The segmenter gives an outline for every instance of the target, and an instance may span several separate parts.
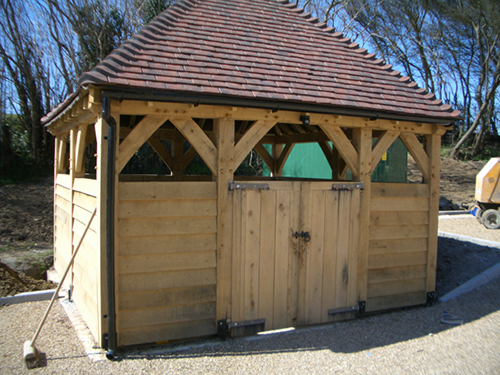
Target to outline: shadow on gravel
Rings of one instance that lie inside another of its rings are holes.
[[[484,271],[500,262],[500,249],[479,245],[471,242],[461,241],[449,238],[439,237],[438,244],[437,274],[436,279],[436,294],[437,298],[441,297]]]
[[[328,350],[339,353],[355,353],[436,334],[456,327],[440,323],[441,316],[444,310],[464,318],[466,325],[500,310],[500,277],[474,291],[446,303],[437,303],[429,307],[415,307],[363,317],[355,320],[298,329],[290,332],[223,340],[216,339],[133,349],[122,352],[119,360],[195,358],[221,356],[245,356],[282,353]],[[500,261],[500,250],[440,237],[439,242],[437,295],[441,296]]]

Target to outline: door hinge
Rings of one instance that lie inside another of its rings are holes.
[[[265,330],[265,319],[259,319],[237,322],[233,322],[229,319],[224,320],[219,320],[217,323],[217,332],[219,336],[223,339],[230,337],[235,337],[251,335]]]
[[[357,189],[364,190],[364,184],[363,180],[358,182],[348,182],[336,183],[332,184],[332,190],[341,190],[339,191],[346,190],[352,190]]]
[[[328,315],[334,315],[343,313],[358,312],[360,309],[359,305],[357,303],[356,305],[347,307],[343,307],[334,309],[329,309],[328,311]]]
[[[269,190],[269,185],[266,183],[246,183],[234,182],[233,180],[229,180],[229,191],[232,191],[238,189],[244,190],[246,189],[267,190]]]

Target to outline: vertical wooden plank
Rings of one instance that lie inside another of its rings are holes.
[[[59,136],[54,139],[54,169],[53,196],[53,256],[54,268],[55,266],[56,260],[58,256],[58,246],[59,248],[58,239],[58,233],[56,221],[57,209],[56,194],[57,178],[59,171],[60,166],[58,156],[60,145]]]
[[[272,147],[272,156],[274,160],[273,170],[272,171],[272,176],[274,177],[283,175],[282,174],[282,169],[278,168],[277,162],[279,159],[283,150],[283,144],[273,144]]]
[[[275,249],[274,272],[275,277],[274,286],[274,310],[273,314],[274,329],[287,327],[288,274],[289,272],[289,254],[293,252],[293,247],[291,247],[289,242],[290,228],[290,215],[291,211],[290,204],[291,191],[279,190],[276,193],[276,206]]]
[[[287,306],[287,326],[297,326],[299,323],[298,312],[300,261],[300,253],[301,251],[299,239],[295,238],[294,233],[300,229],[300,219],[299,215],[301,192],[301,187],[302,183],[296,181],[292,183],[292,190],[290,198],[290,218],[287,237],[289,245],[288,255],[287,280],[288,285]]]
[[[308,264],[308,297],[306,301],[308,310],[307,315],[307,324],[316,324],[321,322],[322,310],[323,263],[324,259],[325,209],[325,191],[321,190],[315,190],[311,192],[312,213],[311,222],[309,233],[311,238],[307,245],[309,249],[307,262]]]
[[[246,194],[248,200],[244,214],[247,220],[245,250],[245,288],[244,295],[245,301],[244,312],[244,320],[249,320],[258,319],[259,305],[259,283],[260,255],[260,212],[261,208],[260,201],[260,191],[256,190],[248,190]]]
[[[120,112],[114,112],[110,114],[115,120],[116,125],[115,135],[116,133],[115,154],[114,203],[114,264],[115,294],[115,327],[117,334],[117,345],[120,346],[120,309],[117,307],[120,306],[120,295],[118,279],[120,271],[119,266],[119,251],[120,253],[118,236],[119,230],[118,209],[119,199],[118,201],[119,193],[119,175],[121,168],[119,170],[120,154],[120,140],[118,135],[120,134]],[[113,108],[119,109],[120,105],[119,101],[115,100],[111,104]]]
[[[332,320],[328,314],[328,309],[331,309],[335,307],[336,266],[337,250],[337,242],[339,219],[338,192],[336,191],[326,192],[325,203],[325,222],[324,245],[323,272],[322,301],[322,312],[321,321],[325,322]]]
[[[357,189],[352,192],[350,207],[350,223],[349,236],[350,240],[349,251],[349,276],[348,287],[347,306],[354,306],[357,302],[357,278],[358,280],[357,271],[358,271],[357,264],[359,244],[360,207],[360,190]],[[353,319],[355,314],[350,314]]]
[[[107,182],[106,178],[107,174],[107,161],[108,143],[106,139],[108,134],[108,126],[100,116],[95,125],[95,129],[97,148],[96,169],[97,191],[97,214],[95,220],[97,220],[97,236],[98,240],[97,249],[99,254],[97,267],[99,271],[97,279],[97,300],[99,317],[98,322],[98,330],[99,334],[97,338],[100,346],[104,346],[103,336],[107,331],[106,319],[104,317],[107,313],[106,267],[106,196]]]
[[[371,161],[372,139],[372,133],[371,129],[354,129],[353,134],[353,142],[358,152],[358,166],[359,174],[356,180],[364,182],[364,189],[361,194],[360,206],[358,255],[357,288],[357,295],[360,301],[366,301],[368,285],[368,260],[369,238],[370,208],[371,184]]]
[[[307,304],[309,300],[309,285],[310,263],[309,261],[310,249],[309,243],[307,243],[301,238],[299,238],[299,275],[297,319],[297,325],[305,325],[308,321],[308,313]],[[299,227],[298,232],[310,232],[311,230],[310,226],[312,215],[312,202],[310,186],[311,183],[307,182],[301,182]]]
[[[337,243],[337,256],[335,264],[336,270],[335,293],[335,308],[343,307],[347,307],[347,289],[349,278],[349,252],[350,236],[349,229],[351,224],[350,221],[350,203],[352,192],[350,191],[339,191],[339,219]],[[344,318],[342,316],[337,316],[335,320]]]
[[[184,146],[184,139],[180,134],[172,140],[173,156],[174,160],[172,173],[175,181],[182,181],[183,170],[183,166],[182,159],[184,152],[183,150]]]
[[[430,181],[428,181],[430,191],[429,208],[429,231],[428,246],[426,291],[426,293],[435,291],[436,268],[437,260],[438,226],[439,196],[440,168],[440,157],[441,139],[440,135],[433,134],[426,136],[426,149],[429,159],[430,169],[429,171]]]
[[[70,210],[69,233],[70,239],[69,237],[71,247],[70,252],[71,257],[75,249],[74,248],[73,240],[74,236],[73,230],[74,226],[74,210],[73,205],[74,193],[73,189],[75,180],[77,176],[76,169],[76,160],[77,148],[76,150],[77,143],[78,129],[72,128],[70,131],[70,157],[69,161],[70,183],[70,191],[69,204]],[[74,281],[74,268],[73,264],[70,268],[68,280],[70,289],[71,290],[73,289]]]
[[[86,144],[87,124],[83,124],[78,127],[77,134],[77,138],[75,144],[75,151],[74,155],[75,159],[74,165],[75,167],[75,177],[83,177],[85,173],[84,166],[85,152]]]
[[[258,318],[266,318],[265,329],[274,329],[274,302],[275,280],[275,245],[276,223],[276,190],[262,190],[260,193],[260,203],[261,207],[260,212],[260,245],[259,268],[259,292],[258,297],[259,301],[258,305],[259,307]]]
[[[243,319],[242,301],[243,295],[241,292],[243,280],[244,280],[243,276],[242,267],[244,256],[242,249],[242,227],[243,223],[242,216],[242,196],[243,190],[238,189],[233,191],[232,195],[233,201],[233,223],[232,262],[232,283],[231,287],[232,303],[231,307],[232,311],[231,316],[233,321],[242,321]]]
[[[67,147],[67,140],[68,134],[66,133],[67,134],[58,135],[56,139],[58,140],[56,141],[58,145],[57,149],[58,153],[57,154],[57,158],[58,172],[64,173],[64,172],[68,166]]]
[[[214,119],[214,133],[217,150],[217,166],[216,170],[217,188],[217,282],[217,320],[231,318],[231,292],[232,276],[231,272],[232,258],[232,198],[230,195],[228,187],[229,181],[233,179],[234,175],[234,144],[235,124],[234,119],[226,118]]]
[[[240,315],[236,318],[232,318],[233,321],[243,321],[245,316],[245,284],[246,278],[245,276],[247,271],[246,268],[246,260],[247,254],[246,249],[247,249],[248,217],[246,213],[249,208],[249,203],[246,189],[241,192],[241,229],[240,233],[241,237],[241,254],[239,268],[240,278],[240,282],[238,288],[238,296],[236,299],[239,303],[239,307]]]

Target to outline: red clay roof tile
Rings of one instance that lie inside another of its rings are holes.
[[[396,71],[358,45],[285,0],[182,0],[161,14],[135,36],[114,51],[95,68],[82,76],[80,85],[94,84],[162,91],[171,91],[222,96],[228,98],[256,98],[272,101],[289,101],[333,107],[344,107],[437,119],[457,119],[460,113],[436,100],[434,95],[427,92]]]

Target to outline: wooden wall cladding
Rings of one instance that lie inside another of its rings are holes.
[[[374,183],[372,185],[369,239],[368,284],[368,295],[366,307],[366,311],[374,311],[426,303],[426,296],[427,261],[428,249],[429,223],[429,184],[408,184]]]
[[[118,258],[117,269],[118,277],[117,314],[120,346],[216,334],[216,220],[217,206],[215,182],[120,182],[118,189]]]

